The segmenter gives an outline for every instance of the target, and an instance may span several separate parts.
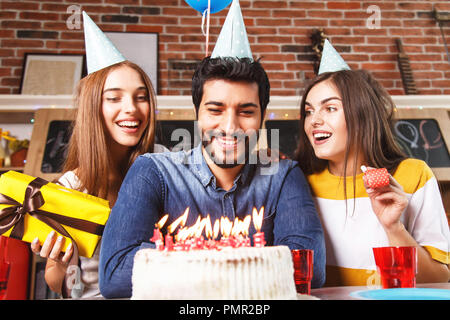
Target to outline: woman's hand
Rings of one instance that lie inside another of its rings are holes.
[[[368,188],[363,177],[365,187],[372,204],[372,208],[378,219],[386,231],[386,232],[397,231],[403,227],[400,221],[401,216],[408,204],[408,199],[401,185],[389,174],[389,185],[375,189]]]
[[[39,241],[37,237],[31,244],[31,249],[34,253],[39,255],[44,258],[47,258],[47,262],[45,272],[45,279],[50,289],[55,292],[60,293],[66,272],[68,264],[73,253],[73,249],[72,244],[69,244],[65,253],[61,251],[64,244],[65,238],[61,236],[56,237],[56,234],[53,230],[47,237],[41,248]]]
[[[49,233],[41,248],[38,238],[35,238],[31,244],[31,250],[36,254],[40,255],[41,257],[50,259],[62,265],[63,266],[67,266],[73,252],[72,244],[69,245],[65,253],[61,251],[64,244],[65,238],[60,235],[56,239],[56,235],[55,230]]]

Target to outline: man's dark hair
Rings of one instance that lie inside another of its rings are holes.
[[[266,73],[259,61],[255,61],[248,58],[226,57],[213,58],[207,57],[200,62],[192,78],[192,99],[198,115],[198,110],[202,99],[204,83],[209,80],[217,80],[219,79],[233,81],[242,81],[251,83],[256,82],[258,86],[259,101],[261,108],[261,114],[263,114],[269,102],[270,94],[270,84]]]

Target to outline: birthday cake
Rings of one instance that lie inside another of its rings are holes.
[[[141,249],[135,254],[132,278],[132,299],[168,299],[177,300],[220,299],[238,299],[242,300],[265,299],[296,299],[297,296],[293,276],[294,271],[291,253],[287,246],[274,246],[272,247],[243,247],[237,248],[227,247],[220,250],[164,251],[152,249]]]

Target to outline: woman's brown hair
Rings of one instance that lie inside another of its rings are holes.
[[[92,195],[104,198],[112,191],[119,191],[111,189],[121,184],[130,166],[139,155],[148,152],[153,152],[155,136],[155,111],[156,105],[154,89],[148,76],[139,66],[129,61],[123,61],[90,74],[81,80],[78,84],[75,96],[74,105],[76,109],[76,116],[68,149],[68,154],[64,166],[63,172],[74,170],[80,182],[79,190],[85,190]],[[102,99],[104,84],[110,72],[123,66],[130,67],[139,73],[147,88],[150,108],[149,121],[138,144],[131,148],[126,168],[117,168],[118,163],[112,163],[107,140],[108,133],[102,115]],[[108,181],[109,173],[118,171],[119,175],[115,181]]]
[[[364,161],[366,165],[377,168],[386,168],[392,174],[403,159],[407,158],[394,139],[393,128],[394,122],[393,117],[395,105],[387,91],[365,70],[343,70],[341,71],[324,73],[316,77],[305,90],[300,105],[299,142],[296,157],[302,170],[306,175],[323,171],[328,166],[328,161],[317,158],[304,129],[305,117],[305,104],[308,93],[317,84],[324,81],[330,81],[340,94],[342,101],[347,128],[347,141],[345,157],[344,176],[347,176],[346,168],[349,154],[351,150],[357,155],[362,151]],[[355,158],[353,177],[356,177],[357,163],[357,158]]]

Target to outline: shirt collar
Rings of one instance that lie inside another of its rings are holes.
[[[211,171],[205,160],[203,156],[201,143],[194,148],[193,148],[189,158],[189,162],[192,166],[194,172],[200,179],[204,187],[205,187],[213,181],[216,187],[216,181],[215,177]],[[240,181],[241,184],[245,184],[254,169],[255,165],[251,165],[246,163],[240,172],[237,176],[234,181],[234,186]]]

